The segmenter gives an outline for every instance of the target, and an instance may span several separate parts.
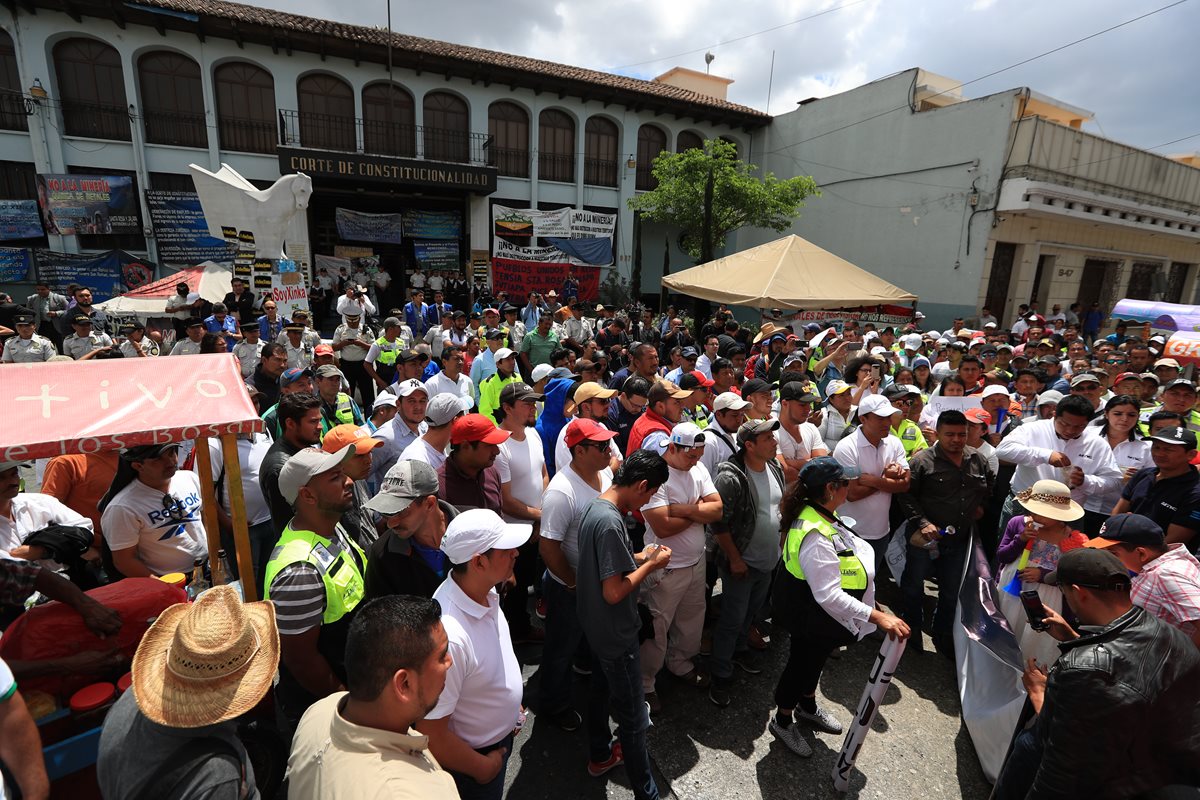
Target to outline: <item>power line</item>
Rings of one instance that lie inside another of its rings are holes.
[[[995,76],[1103,35],[1183,4],[1190,0],[1176,0],[1174,2],[1075,40],[957,85],[931,95],[929,99],[958,90],[962,88]],[[905,104],[829,130],[784,146],[768,153],[779,153],[797,146],[905,109],[911,110],[909,103]]]
[[[788,27],[866,2],[869,0],[852,0],[852,1],[810,15],[799,19],[784,23],[762,30],[729,39],[707,46],[650,60],[617,66],[609,68],[605,71],[614,71],[661,62],[700,52],[741,41]]]

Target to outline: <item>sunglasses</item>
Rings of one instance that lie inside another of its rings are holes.
[[[170,494],[165,494],[162,500],[162,507],[164,511],[172,521],[179,522],[189,519],[190,515],[185,509],[181,501],[177,498]]]
[[[610,447],[610,443],[608,440],[602,441],[586,440],[579,443],[579,445],[589,448],[593,448],[599,451],[607,451]]]

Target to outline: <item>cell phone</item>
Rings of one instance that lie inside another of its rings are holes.
[[[853,342],[847,344],[847,352],[857,352],[863,350],[863,344],[860,342]]]
[[[1022,606],[1026,613],[1030,628],[1036,631],[1044,631],[1048,629],[1046,621],[1046,611],[1037,590],[1025,590],[1020,593],[1020,599]]]
[[[877,381],[882,379],[882,368],[880,364],[875,364],[871,367]]]

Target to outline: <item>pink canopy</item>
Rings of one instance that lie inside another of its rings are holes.
[[[0,461],[21,461],[67,454],[87,453],[153,443],[179,442],[200,437],[262,430],[262,423],[247,393],[236,358],[231,354],[205,355],[0,365],[0,457]]]

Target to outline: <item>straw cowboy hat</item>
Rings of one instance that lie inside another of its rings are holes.
[[[233,719],[255,707],[272,684],[279,658],[279,637],[272,602],[243,603],[234,588],[220,585],[203,594],[194,604],[180,603],[166,609],[144,635],[132,661],[132,689],[141,712],[152,721],[173,728],[198,728]]]
[[[1084,509],[1072,499],[1070,490],[1065,484],[1054,480],[1044,479],[1038,481],[1031,487],[1016,494],[1015,499],[1030,513],[1065,522],[1075,521],[1084,516]]]
[[[761,341],[765,338],[769,338],[775,334],[788,332],[788,329],[777,327],[773,322],[767,322],[761,326],[760,332],[754,338],[752,343],[757,343]]]

